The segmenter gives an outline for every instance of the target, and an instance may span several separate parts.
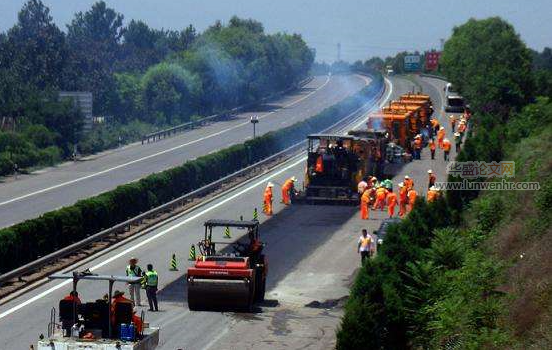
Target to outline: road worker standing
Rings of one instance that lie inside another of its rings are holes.
[[[315,166],[315,172],[319,174],[322,174],[324,171],[323,159],[323,155],[319,155],[317,158]]]
[[[382,211],[384,210],[385,202],[387,196],[388,190],[382,185],[380,185],[378,189],[376,191],[376,200],[374,204],[372,209],[375,210],[378,208]]]
[[[397,205],[397,196],[394,192],[390,191],[389,192],[386,199],[387,201],[387,203],[389,218],[391,218],[393,217],[395,212],[395,208]]]
[[[294,176],[289,179],[285,181],[282,187],[282,202],[286,205],[290,205],[291,203],[291,195],[296,192],[295,191],[294,185],[297,180],[295,176]]]
[[[407,190],[408,192],[412,187],[413,189],[414,184],[412,179],[407,175],[404,178],[404,179],[403,183]]]
[[[361,265],[370,255],[371,247],[372,243],[372,239],[370,235],[369,236],[366,229],[362,229],[362,234],[358,241],[358,243],[357,252],[360,253],[361,257]]]
[[[363,193],[361,197],[360,204],[360,215],[362,220],[368,220],[369,218],[369,214],[370,194],[370,190],[366,189]]]
[[[414,188],[412,188],[407,192],[409,206],[408,207],[408,212],[412,211],[413,207],[414,209],[416,199],[417,197],[417,193]]]
[[[422,144],[422,140],[421,135],[417,135],[414,140],[413,151],[414,149],[414,159],[420,160],[421,158]]]
[[[435,158],[436,144],[433,138],[432,137],[429,141],[429,147],[431,155],[431,159],[434,160]]]
[[[126,268],[126,276],[131,277],[142,277],[143,273],[142,269],[137,265],[138,259],[132,256],[129,260],[129,264]],[[140,284],[136,283],[132,284],[129,282],[128,287],[130,299],[134,304],[136,306],[141,306],[141,302],[140,289],[141,288]]]
[[[439,130],[437,133],[438,144],[440,149],[443,149],[443,143],[445,136],[445,131],[444,127],[441,126],[439,129]]]
[[[451,148],[451,143],[448,138],[445,138],[443,141],[444,159],[446,161],[450,160],[449,159],[449,156]]]
[[[435,187],[433,186],[431,186],[428,191],[427,194],[427,202],[430,203],[434,201],[438,198],[438,192],[437,192]]]
[[[462,140],[461,136],[459,132],[455,132],[454,135],[455,148],[457,155],[461,150],[461,146]]]
[[[149,311],[158,311],[157,293],[158,287],[158,274],[153,268],[152,264],[147,264],[147,270],[145,274],[146,280],[146,293],[148,300],[149,307]]]
[[[430,169],[426,172],[428,172],[428,189],[432,187],[435,183],[436,179],[436,177],[433,173],[431,169]]]
[[[408,190],[402,181],[398,186],[399,186],[399,216],[402,217],[404,216],[406,212],[407,198],[407,194]]]
[[[368,183],[366,178],[364,178],[358,183],[357,188],[357,190],[360,197],[368,187]]]
[[[454,115],[450,115],[449,118],[452,132],[456,131],[455,130],[456,122],[457,120],[455,116]]]
[[[274,185],[272,182],[268,182],[264,192],[263,205],[263,212],[267,215],[269,216],[273,214],[273,189]]]

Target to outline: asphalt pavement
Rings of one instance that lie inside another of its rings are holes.
[[[154,313],[147,312],[147,320],[152,326],[161,326],[160,349],[254,349],[263,348],[288,349],[292,348],[319,349],[332,348],[335,340],[335,331],[342,313],[342,302],[347,293],[361,258],[356,254],[356,244],[361,228],[367,228],[370,232],[378,227],[385,213],[377,211],[371,213],[372,220],[360,221],[357,208],[332,206],[296,206],[284,207],[275,200],[275,215],[268,219],[261,214],[261,234],[267,245],[265,249],[269,260],[269,272],[267,290],[267,302],[252,314],[189,311],[186,304],[185,271],[190,264],[187,260],[190,245],[196,243],[203,235],[203,222],[208,219],[237,219],[241,216],[251,220],[254,207],[260,208],[264,187],[269,180],[279,184],[292,175],[302,178],[305,159],[303,155],[292,159],[271,172],[241,185],[165,224],[145,235],[106,254],[83,261],[78,269],[90,268],[94,273],[111,274],[123,274],[129,256],[139,257],[141,266],[152,262],[160,275],[160,312]],[[70,283],[48,282],[0,306],[0,349],[24,348],[35,342],[40,333],[46,333],[51,308],[57,306],[59,300],[70,291]],[[433,161],[429,160],[428,150],[424,150],[421,160],[406,164],[393,180],[395,187],[405,173],[414,178],[416,188],[424,196],[428,168],[434,168],[439,180],[443,178],[446,164],[441,158]],[[106,291],[108,286],[83,280],[79,285],[81,300],[99,299]],[[441,120],[446,116],[439,114],[441,81],[424,78],[415,82],[431,95]],[[411,90],[414,84],[411,80],[392,78],[384,99]],[[178,256],[179,271],[168,271],[171,254]],[[230,242],[238,238],[245,232],[234,230]],[[115,288],[125,290],[127,286],[115,284]],[[279,199],[278,187],[274,198]],[[361,120],[355,127],[364,126]]]
[[[143,145],[137,143],[91,156],[79,161],[65,163],[58,166],[44,169],[27,175],[5,178],[0,183],[0,228],[39,216],[40,214],[72,204],[81,199],[87,198],[112,189],[119,185],[134,181],[156,172],[180,165],[186,161],[244,141],[252,137],[253,130],[249,121],[251,116],[258,116],[257,135],[261,135],[269,131],[276,130],[307,118],[340,101],[359,90],[369,82],[368,78],[358,75],[338,76],[318,76],[299,90],[271,101],[250,111],[239,114],[227,121],[216,122],[157,142]]]

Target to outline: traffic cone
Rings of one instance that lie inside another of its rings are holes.
[[[231,235],[229,227],[227,226],[225,229],[224,234],[224,238],[230,239],[231,237]]]
[[[253,220],[258,221],[258,213],[257,208],[254,208],[253,215]]]
[[[177,264],[176,255],[174,254],[173,253],[171,258],[170,265],[170,270],[173,271],[178,271]]]
[[[191,261],[195,261],[196,259],[196,253],[195,246],[192,244],[190,248],[189,255],[189,260]]]

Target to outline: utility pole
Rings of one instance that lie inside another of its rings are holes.
[[[337,44],[337,62],[341,61],[341,44],[339,41]]]
[[[444,44],[445,40],[446,39],[442,38],[440,40],[440,51],[442,52],[444,49]]]

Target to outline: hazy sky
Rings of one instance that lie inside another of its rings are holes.
[[[482,18],[498,15],[511,22],[529,47],[539,50],[546,46],[552,46],[552,0],[379,0],[159,0],[106,0],[109,6],[124,14],[125,20],[140,19],[157,28],[181,29],[191,23],[201,31],[219,19],[226,21],[233,15],[256,19],[262,22],[268,32],[284,31],[301,33],[309,45],[317,50],[317,59],[331,62],[336,59],[338,41],[342,48],[342,58],[349,60],[363,59],[374,55],[383,56],[393,54],[398,51],[415,49],[422,50],[439,47],[439,38],[448,38],[453,26],[464,22],[471,17]],[[94,0],[42,0],[48,6],[57,24],[65,31],[65,24],[70,22],[75,12],[89,9]],[[18,12],[25,0],[0,0],[0,30],[4,31],[15,23]]]

